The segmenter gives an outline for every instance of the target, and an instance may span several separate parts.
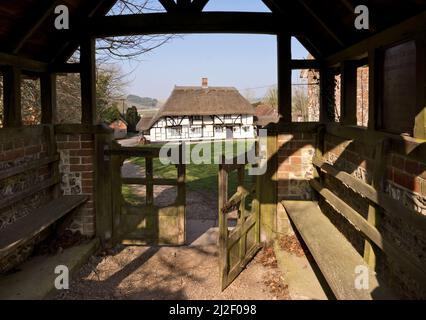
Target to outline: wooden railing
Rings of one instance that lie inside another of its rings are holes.
[[[404,206],[403,202],[394,199],[384,192],[384,186],[386,163],[391,152],[396,152],[417,159],[426,159],[423,155],[425,151],[425,144],[417,142],[410,138],[398,137],[356,128],[343,127],[342,131],[337,129],[337,125],[331,124],[326,127],[321,127],[318,132],[317,150],[313,162],[317,172],[317,178],[311,181],[311,185],[330,205],[353,225],[355,229],[362,233],[366,240],[364,255],[364,260],[374,269],[376,265],[374,248],[377,248],[399,264],[415,278],[419,283],[426,284],[426,267],[403,249],[395,244],[392,240],[386,238],[378,228],[379,219],[381,215],[388,215],[392,218],[403,219],[409,224],[414,226],[422,231],[426,231],[426,217]],[[374,157],[374,168],[372,168],[373,177],[370,185],[346,172],[341,170],[326,162],[324,158],[324,141],[326,136],[333,136],[348,140],[355,141],[375,148]],[[369,206],[367,219],[343,200],[325,184],[325,176],[331,176],[336,179],[342,184],[368,200]]]

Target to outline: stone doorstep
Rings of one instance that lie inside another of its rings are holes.
[[[18,267],[21,271],[5,276],[0,276],[0,300],[36,300],[47,299],[53,296],[56,292],[54,285],[54,279],[58,276],[54,272],[56,266],[61,265],[66,265],[69,269],[71,278],[74,273],[79,270],[99,246],[99,239],[94,239],[88,243],[66,249],[62,253],[51,256],[38,256],[30,259]]]
[[[286,251],[281,249],[277,241],[274,241],[274,250],[279,268],[282,274],[282,280],[284,284],[288,286],[289,294],[292,300],[328,300],[327,295],[321,285],[311,265],[305,256],[299,257]]]

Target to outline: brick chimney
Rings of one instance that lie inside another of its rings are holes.
[[[208,78],[202,78],[202,88],[204,89],[208,88]]]

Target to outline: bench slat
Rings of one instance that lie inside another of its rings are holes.
[[[357,266],[368,266],[350,243],[339,231],[321,211],[317,203],[313,201],[282,201],[284,206],[293,223],[305,242],[324,276],[337,299],[348,300],[394,299],[395,298],[387,288],[380,284],[374,272],[371,271],[369,275],[369,290],[360,290],[355,288],[355,280],[358,275],[354,272]]]
[[[4,256],[11,249],[22,244],[44,230],[49,226],[62,217],[85,202],[88,198],[87,196],[79,195],[74,195],[70,196],[63,196],[53,200],[41,207],[34,210],[24,217],[0,230],[0,257]]]

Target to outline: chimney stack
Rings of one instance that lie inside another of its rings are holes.
[[[202,88],[204,89],[208,88],[208,78],[202,78]]]

